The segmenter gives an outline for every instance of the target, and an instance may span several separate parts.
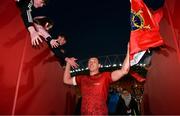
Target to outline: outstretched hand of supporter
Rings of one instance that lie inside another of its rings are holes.
[[[59,45],[58,40],[52,39],[50,42],[51,47],[53,48],[57,48]]]
[[[47,30],[45,30],[42,26],[38,25],[36,25],[36,29],[39,35],[43,37],[46,41],[48,41],[47,38],[50,37],[51,37],[49,33],[48,34]]]
[[[42,44],[42,39],[41,38],[37,32],[34,32],[30,34],[31,38],[31,44],[35,46],[40,44],[40,41]]]
[[[67,58],[66,56],[65,61],[70,64],[73,69],[78,67],[79,66],[76,62],[77,59],[73,57],[71,58]]]
[[[43,42],[37,31],[35,30],[33,26],[30,26],[28,29],[30,33],[31,40],[31,44],[34,46],[39,45],[41,41],[42,42]]]

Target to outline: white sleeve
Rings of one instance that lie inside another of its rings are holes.
[[[50,35],[41,25],[35,24],[36,29],[39,33],[42,37],[43,35],[44,40],[45,39],[49,37],[52,37]]]
[[[73,84],[74,86],[77,85],[76,81],[76,77],[74,77],[76,76],[72,77]]]

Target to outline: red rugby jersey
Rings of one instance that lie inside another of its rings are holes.
[[[111,73],[109,72],[104,72],[91,76],[87,75],[77,76],[76,78],[76,82],[77,84],[80,88],[81,93],[82,97],[81,112],[82,115],[107,115],[108,113],[106,101],[107,101],[108,92],[109,88],[109,84],[112,82]]]

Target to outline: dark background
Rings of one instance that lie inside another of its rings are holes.
[[[43,8],[39,9],[35,11],[34,15],[45,15],[49,17],[54,21],[55,25],[52,34],[55,38],[59,33],[67,34],[68,38],[67,50],[69,54],[79,59],[80,60],[85,59],[91,56],[97,56],[117,54],[126,54],[126,49],[127,43],[129,40],[129,22],[130,8],[130,4],[128,0],[49,0],[48,5]]]

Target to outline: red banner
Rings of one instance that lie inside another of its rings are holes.
[[[130,58],[133,59],[133,55],[141,51],[142,51],[146,50],[150,48],[159,46],[163,44],[163,40],[159,32],[159,28],[158,23],[154,18],[147,7],[143,2],[142,0],[131,0],[131,30],[130,47]]]

